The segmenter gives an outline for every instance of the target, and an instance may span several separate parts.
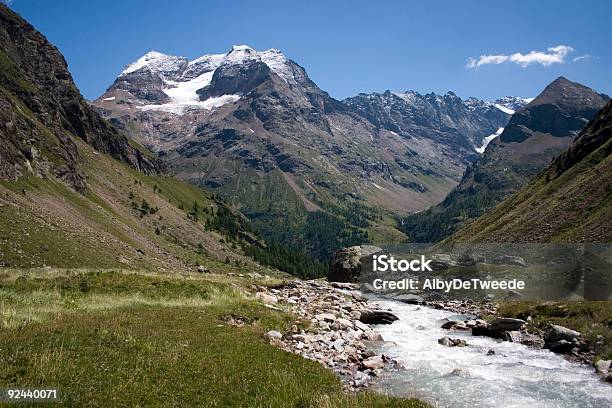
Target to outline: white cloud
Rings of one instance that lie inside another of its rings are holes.
[[[588,60],[593,58],[594,57],[588,54],[583,54],[585,55],[576,56],[578,57],[573,58],[572,62],[575,62],[583,60]]]
[[[573,52],[573,48],[565,45],[559,45],[559,46],[548,48],[548,52],[532,51],[527,54],[515,53],[510,56],[510,61],[514,62],[524,68],[532,64],[540,64],[544,66],[548,66],[555,63],[561,63],[565,62],[565,58],[569,53]]]
[[[512,62],[524,68],[533,64],[539,64],[543,66],[549,66],[556,63],[564,63],[567,55],[574,51],[572,47],[565,45],[560,45],[548,48],[547,51],[531,51],[527,54],[523,54],[519,52],[508,55],[482,55],[476,59],[471,57],[467,60],[466,69],[474,69],[484,65],[497,64],[501,64],[507,62]],[[573,62],[583,58],[576,57]]]
[[[499,64],[503,63],[507,61],[509,57],[504,55],[482,55],[477,59],[469,57],[465,68],[470,68],[470,69],[479,67],[483,65],[492,64]]]

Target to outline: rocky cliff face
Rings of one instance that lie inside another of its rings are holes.
[[[507,197],[517,191],[548,165],[553,158],[569,147],[578,133],[606,103],[609,97],[599,94],[589,88],[561,77],[550,84],[541,94],[522,109],[515,113],[501,135],[490,143],[481,158],[467,168],[461,182],[447,197],[442,203],[422,213],[416,214],[403,221],[403,229],[414,239],[421,242],[432,242],[445,238],[467,223],[493,207]]]
[[[79,168],[80,158],[75,136],[97,149],[146,172],[158,171],[157,161],[148,158],[135,148],[86,103],[75,86],[64,59],[57,49],[29,24],[5,6],[0,3],[0,104],[0,178],[14,179],[26,173],[33,173],[40,176],[56,176],[80,192],[86,189],[84,177]]]

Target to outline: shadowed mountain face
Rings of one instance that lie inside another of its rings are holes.
[[[564,77],[560,77],[545,88],[543,92],[529,104],[529,109],[520,110],[514,116],[500,137],[500,141],[506,143],[516,142],[520,144],[535,133],[544,133],[556,137],[563,138],[577,134],[607,101],[608,97],[594,93],[591,89],[582,85],[568,80]]]
[[[452,236],[449,240],[455,242],[610,242],[612,238],[612,157],[612,101],[607,104],[584,129],[567,150],[557,157],[553,161],[544,171],[522,189],[495,208]]]
[[[465,101],[451,93],[444,96],[409,94],[360,95],[342,102],[332,98],[309,79],[304,69],[277,50],[258,52],[246,46],[234,46],[228,53],[204,56],[194,60],[151,52],[126,67],[107,91],[93,103],[114,124],[130,131],[134,138],[166,159],[174,173],[185,180],[213,189],[241,207],[266,237],[306,248],[324,257],[339,246],[372,239],[393,240],[403,238],[389,217],[394,213],[423,209],[440,201],[459,180],[467,164],[478,156],[477,150],[488,136],[507,124],[510,115],[494,105],[471,98]],[[392,115],[377,115],[391,109]],[[399,126],[390,126],[394,119]]]
[[[517,191],[549,164],[550,160],[568,148],[578,133],[606,103],[609,98],[581,85],[561,77],[554,81],[536,98],[522,109],[515,113],[501,135],[490,143],[481,158],[468,167],[461,182],[447,197],[443,202],[422,213],[413,215],[404,220],[402,228],[413,240],[421,242],[432,242],[441,240],[493,207],[507,197]]]
[[[56,176],[77,190],[83,192],[86,188],[84,177],[79,168],[81,158],[73,137],[78,137],[98,150],[125,162],[137,169],[147,172],[159,171],[157,161],[145,157],[86,103],[75,86],[64,59],[55,47],[30,25],[5,6],[0,3],[0,108],[0,178],[14,179],[25,173]]]

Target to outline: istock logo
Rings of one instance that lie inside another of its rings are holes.
[[[424,255],[421,255],[420,259],[407,260],[405,259],[396,260],[393,256],[381,255],[373,255],[373,271],[383,272],[387,271],[400,272],[410,271],[417,272],[433,271],[429,265],[432,260],[430,259],[426,260]]]

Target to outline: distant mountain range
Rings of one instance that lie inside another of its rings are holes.
[[[361,94],[343,101],[335,100],[310,80],[304,69],[277,50],[258,52],[246,46],[234,46],[227,54],[205,55],[194,60],[151,52],[128,65],[109,88],[94,104],[111,122],[165,159],[173,173],[186,180],[216,191],[237,205],[268,238],[305,248],[323,258],[337,247],[364,240],[384,241],[403,239],[395,227],[394,214],[422,210],[441,201],[459,180],[466,166],[477,158],[493,135],[507,124],[512,110],[526,103],[522,98],[507,97],[492,103],[472,98],[463,100],[451,92],[445,95],[406,93]]]
[[[489,144],[484,153],[476,162],[468,166],[461,181],[440,204],[401,220],[401,227],[415,242],[435,242],[445,238],[495,206],[504,199],[517,191],[549,164],[552,159],[568,148],[576,136],[583,128],[608,101],[610,97],[598,93],[587,87],[560,77],[547,86],[541,94],[513,115],[503,132]]]

